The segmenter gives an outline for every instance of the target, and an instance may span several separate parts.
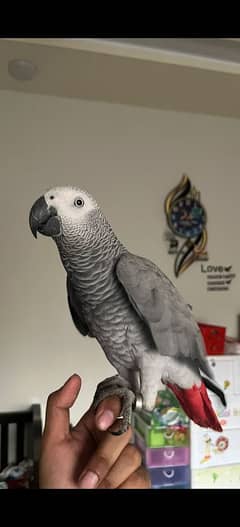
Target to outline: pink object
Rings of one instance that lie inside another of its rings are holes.
[[[141,452],[143,456],[145,465],[149,468],[176,466],[188,465],[190,462],[190,451],[189,447],[170,447],[152,448],[146,447],[143,439],[138,435],[140,434],[135,433],[135,444]]]

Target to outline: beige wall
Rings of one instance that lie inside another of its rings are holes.
[[[73,422],[90,403],[97,382],[114,372],[96,343],[78,335],[71,321],[66,302],[65,275],[52,240],[39,237],[35,242],[28,227],[28,214],[33,201],[47,188],[53,185],[72,184],[88,189],[102,205],[116,232],[130,250],[154,260],[177,285],[189,304],[193,305],[196,318],[226,326],[230,335],[237,333],[237,317],[240,312],[239,287],[240,259],[239,241],[240,151],[240,120],[156,111],[147,109],[1,91],[0,96],[0,167],[1,181],[0,204],[1,289],[0,322],[0,410],[16,409],[40,400],[44,413],[47,394],[60,385],[74,372],[79,372],[83,379],[82,394],[72,413]],[[200,272],[200,263],[196,264],[177,281],[173,275],[173,259],[168,255],[163,237],[165,226],[163,203],[166,194],[179,180],[183,172],[187,172],[195,185],[200,191],[208,213],[208,224],[210,264],[232,264],[237,275],[228,293],[206,293],[205,277]]]

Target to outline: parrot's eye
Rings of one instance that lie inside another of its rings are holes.
[[[52,200],[54,199],[54,196],[52,194],[49,199]]]
[[[76,198],[74,201],[74,205],[77,207],[82,207],[84,204],[84,202],[82,198]]]

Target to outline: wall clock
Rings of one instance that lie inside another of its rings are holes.
[[[192,198],[183,198],[178,200],[174,203],[170,209],[169,214],[169,221],[171,225],[172,231],[177,235],[181,237],[187,238],[191,238],[197,236],[201,234],[206,224],[206,214],[205,210],[199,201]]]

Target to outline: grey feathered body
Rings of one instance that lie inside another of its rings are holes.
[[[81,231],[73,230],[73,226],[69,222],[69,237],[67,231],[67,218],[65,218],[65,234],[55,239],[68,277],[67,284],[69,305],[75,325],[81,333],[96,338],[111,363],[122,377],[128,381],[133,389],[131,372],[140,371],[141,377],[141,390],[146,408],[153,408],[157,391],[162,388],[162,381],[172,380],[182,386],[187,387],[200,380],[196,359],[202,360],[202,367],[211,376],[201,349],[202,344],[199,338],[199,331],[189,308],[185,303],[176,289],[168,279],[152,262],[129,253],[117,238],[102,213],[98,210],[86,227],[86,233],[82,224]],[[141,286],[145,280],[143,291],[147,287],[151,295],[150,312],[145,298],[140,298],[144,313],[139,312],[138,306],[134,304],[134,300],[128,293],[128,275],[131,282],[131,287],[141,296]],[[145,320],[144,308],[148,309],[149,325]],[[124,287],[120,281],[124,280]]]
[[[66,238],[58,239],[57,243],[62,261],[68,276],[68,289],[71,305],[79,316],[84,320],[88,328],[88,335],[96,338],[103,349],[109,361],[116,369],[137,369],[137,356],[141,355],[144,351],[152,346],[152,338],[145,331],[145,325],[140,319],[131,305],[127,295],[116,275],[116,265],[121,256],[127,251],[115,236],[105,219],[101,214],[101,220],[103,224],[102,234],[99,233],[99,224],[97,230],[100,235],[98,241],[94,238],[94,250],[90,240],[85,244],[81,236],[77,236],[74,243],[69,244]],[[105,241],[103,236],[106,232]]]
[[[110,363],[114,366],[119,375],[107,379],[98,385],[94,399],[95,409],[104,397],[116,395],[122,400],[120,433],[126,431],[131,421],[132,403],[142,399],[136,396],[141,393],[144,408],[150,411],[154,408],[158,392],[166,385],[172,389],[189,417],[202,426],[218,431],[222,429],[207,394],[206,387],[218,395],[222,403],[226,405],[225,397],[221,388],[217,386],[206,358],[204,345],[199,328],[193,317],[190,309],[172,283],[153,262],[131,253],[121,244],[93,197],[78,188],[69,186],[52,188],[35,201],[30,211],[29,224],[35,238],[38,232],[55,240],[67,275],[67,289],[68,303],[72,319],[77,329],[82,335],[96,338]]]

